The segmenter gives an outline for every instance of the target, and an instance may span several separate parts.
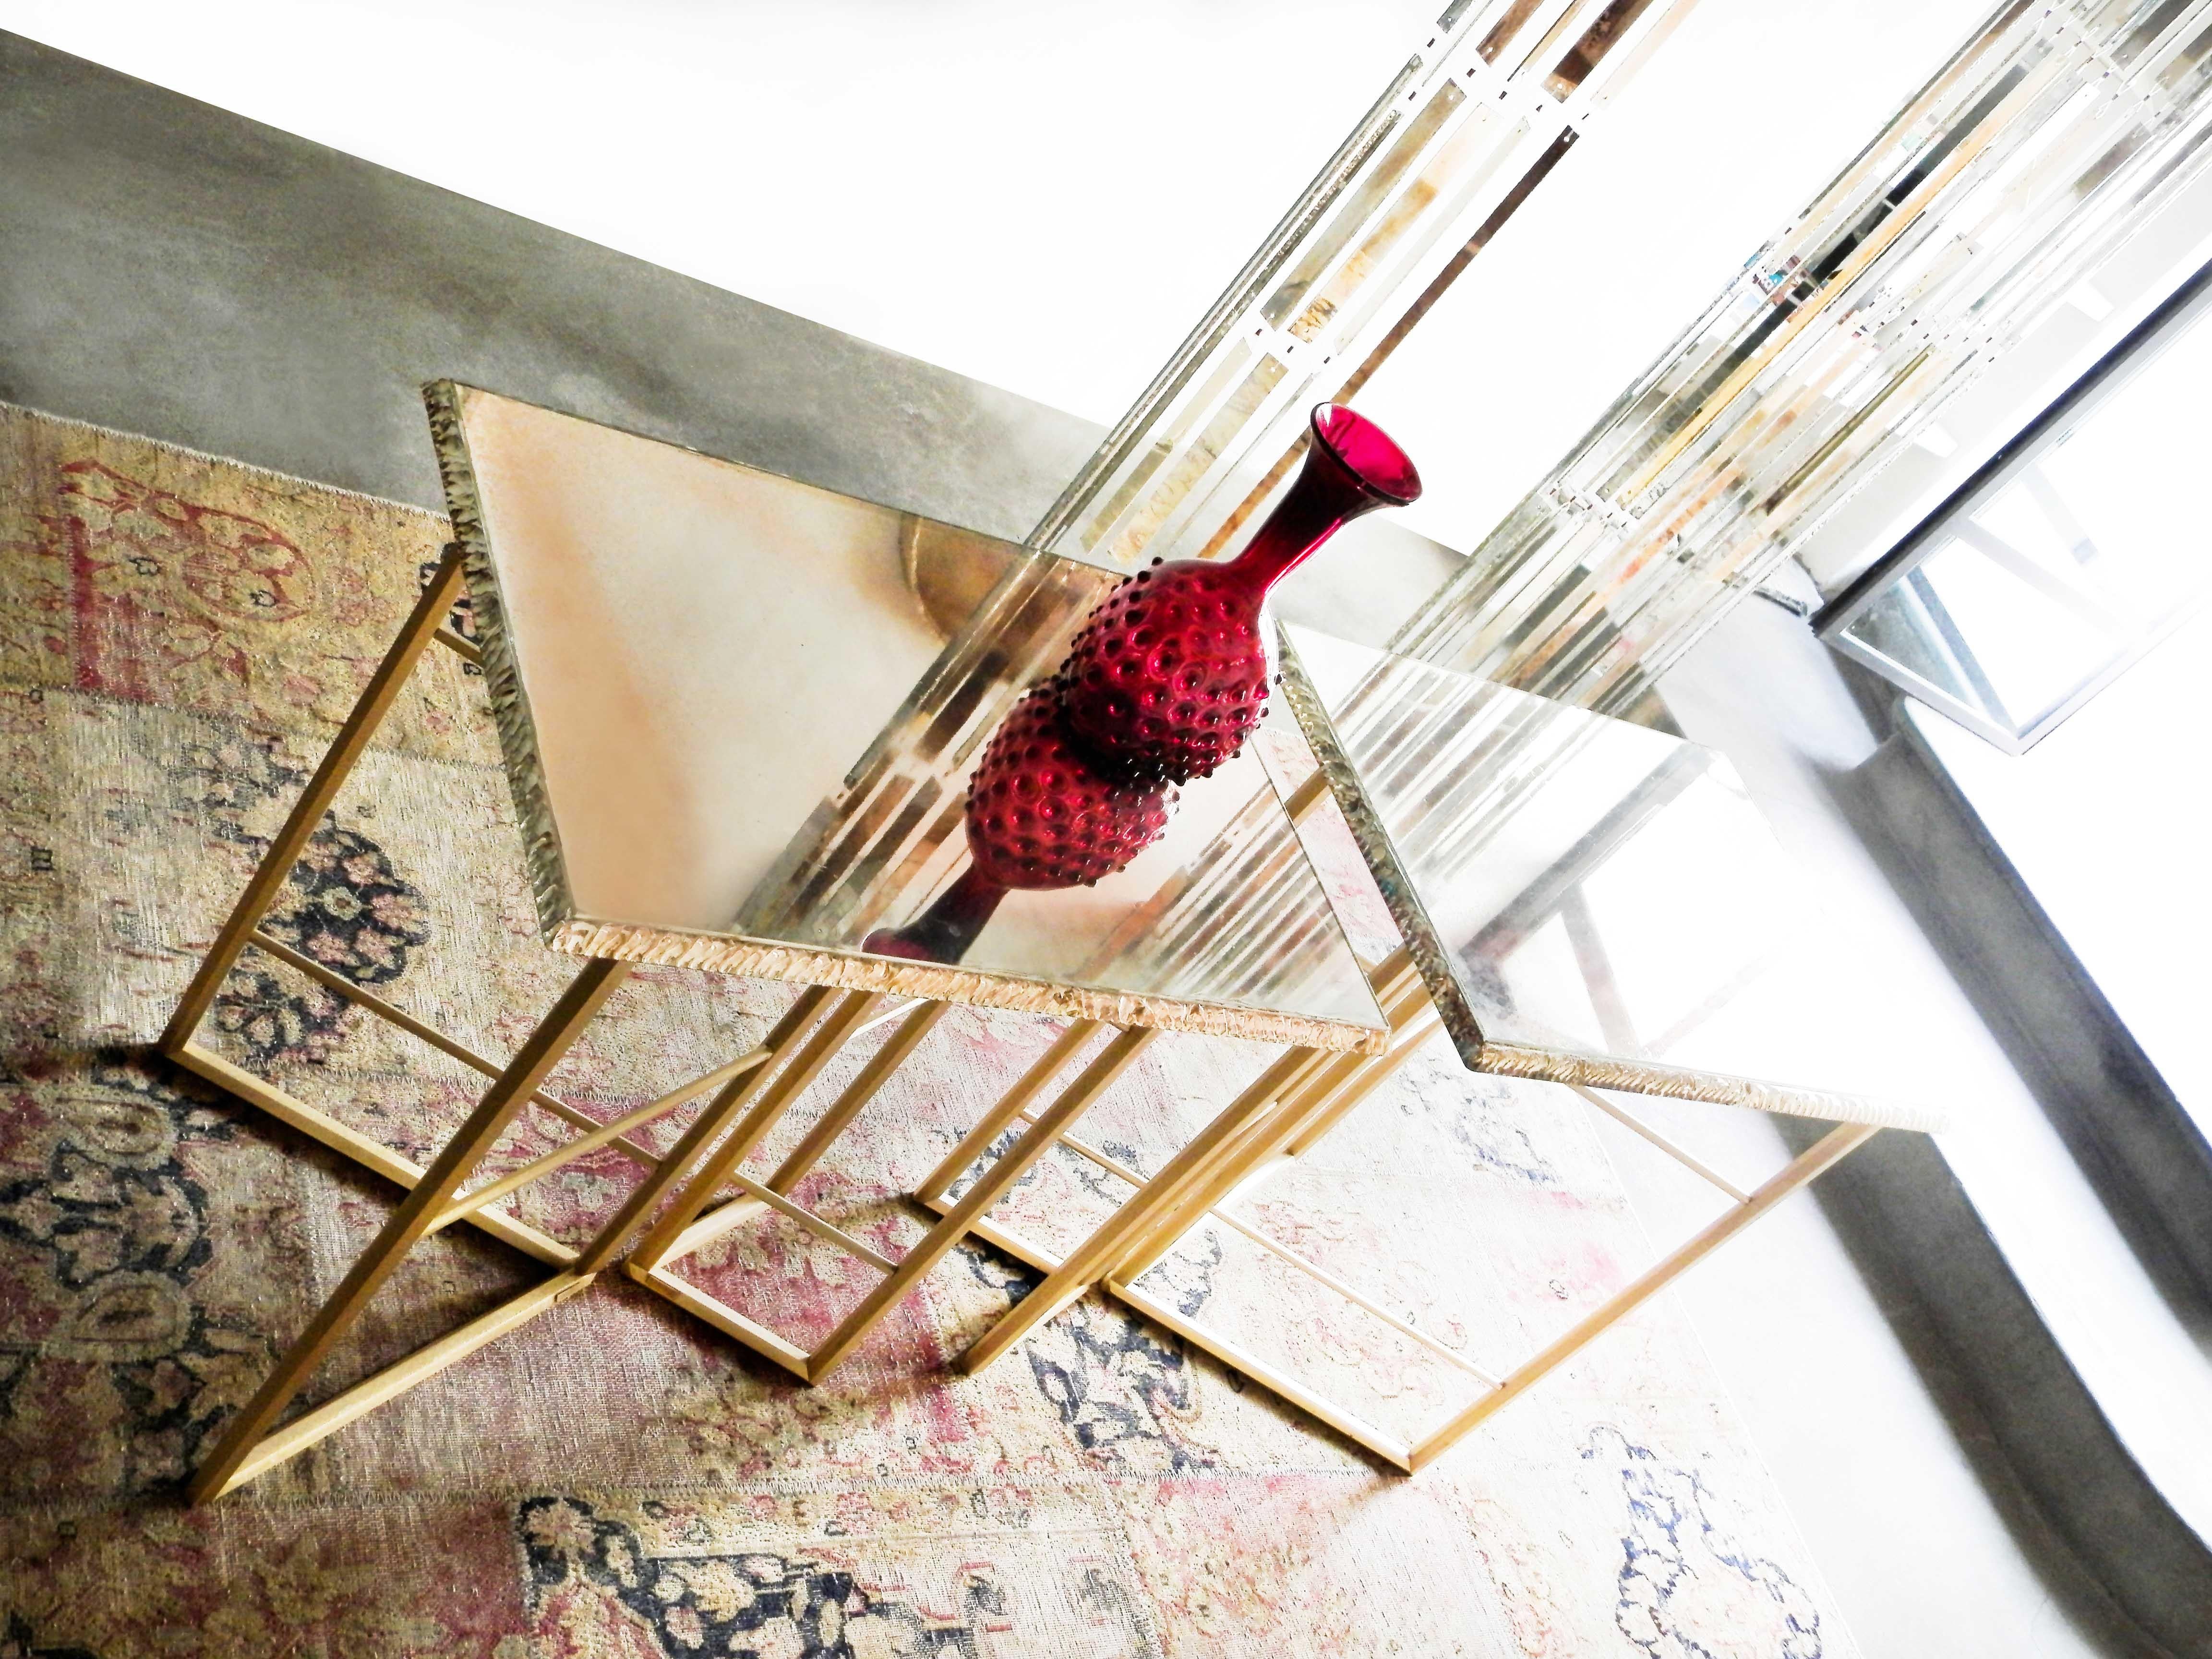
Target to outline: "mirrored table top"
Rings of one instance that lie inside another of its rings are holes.
[[[1253,751],[1183,787],[1164,835],[1095,885],[1011,891],[952,962],[871,953],[872,934],[915,923],[970,865],[962,815],[968,778],[1013,702],[1054,672],[1078,625],[1121,575],[474,388],[439,381],[425,395],[546,942],[566,951],[1340,1049],[1380,1050],[1385,1023],[1267,772]]]
[[[1942,1114],[1900,1097],[1877,1032],[1850,1012],[1859,1000],[1800,877],[1724,757],[1684,739],[1285,623],[1280,627],[1284,693],[1462,1060],[1473,1070],[1901,1127],[1938,1128]]]

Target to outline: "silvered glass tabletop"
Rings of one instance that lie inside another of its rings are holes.
[[[953,963],[871,954],[871,934],[915,921],[968,867],[963,810],[967,779],[1011,705],[1054,672],[1078,624],[1121,574],[1019,548],[896,510],[476,389],[439,382],[426,395],[545,940],[567,951],[1340,1049],[1379,1050],[1384,1023],[1266,770],[1252,752],[1184,787],[1166,833],[1121,870],[1087,886],[1012,892]],[[961,628],[981,609],[989,628]]]
[[[1895,1127],[1936,1128],[1941,1115],[1914,1102],[1875,1029],[1854,1017],[1852,969],[1826,945],[1817,905],[1724,757],[1694,743],[1289,624],[1281,627],[1283,690],[1463,1061],[1474,1070]]]

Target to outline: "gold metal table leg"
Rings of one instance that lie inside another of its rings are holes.
[[[1485,1394],[1414,1445],[1410,1463],[1415,1470],[1435,1460],[1461,1437],[1729,1240],[1879,1133],[1876,1126],[1845,1122],[1838,1125],[1765,1182],[1507,1376],[1497,1388]]]
[[[744,1176],[739,1167],[846,1040],[875,1022],[878,998],[839,992],[842,1002],[823,1006],[801,1058],[759,1092],[742,1123],[696,1173],[623,1266],[633,1278],[804,1379],[816,1382],[844,1360],[873,1326],[972,1228],[974,1223],[1121,1073],[1157,1035],[1148,1029],[1122,1033],[1111,1039],[1007,1153],[984,1170],[972,1190],[896,1263],[786,1196],[945,1013],[942,1003],[902,1013],[900,1026],[763,1184]],[[671,1265],[764,1208],[772,1209],[885,1275],[867,1297],[811,1353],[672,1272]],[[1074,1020],[932,1175],[939,1184],[957,1179],[1042,1094],[1100,1026],[1095,1021]],[[660,1186],[682,1179],[699,1155],[689,1139],[664,1161]],[[744,1102],[709,1108],[692,1133],[701,1149]],[[745,1196],[707,1211],[714,1190],[735,1184]],[[588,1249],[578,1266],[602,1259]]]
[[[988,1210],[1159,1035],[1152,1027],[1123,1031],[1115,1036],[1006,1153],[991,1164],[958,1201],[902,1260],[897,1267],[848,1316],[809,1358],[809,1377],[817,1382],[844,1360],[869,1329],[964,1237],[974,1220]]]
[[[806,1036],[790,1065],[739,1090],[727,1104],[716,1103],[725,1121],[743,1107],[745,1114],[728,1139],[708,1155],[685,1186],[631,1255],[630,1264],[640,1271],[657,1268],[673,1253],[684,1231],[721,1188],[726,1177],[757,1147],[881,1000],[874,993],[832,991],[817,988],[801,998]],[[632,1200],[641,1218],[675,1176],[672,1170],[684,1149],[679,1148]],[[700,1120],[703,1126],[715,1108]]]
[[[957,1362],[969,1374],[988,1364],[1035,1326],[1059,1312],[1108,1271],[1127,1244],[1155,1216],[1213,1166],[1215,1151],[1261,1114],[1273,1110],[1279,1098],[1314,1062],[1316,1050],[1294,1049],[1279,1059],[1206,1126],[1156,1177],[1097,1229],[1039,1286],[969,1347]],[[957,1207],[946,1217],[947,1224],[961,1212]]]
[[[247,1478],[246,1462],[306,1380],[440,1213],[458,1197],[462,1185],[629,969],[627,963],[596,959],[587,963],[395,1212],[224,1435],[188,1486],[193,1503],[206,1502]],[[325,1433],[347,1419],[325,1407]],[[292,1455],[309,1443],[294,1436],[281,1454]],[[378,1378],[356,1389],[372,1389]]]
[[[940,1001],[927,1001],[898,1017],[896,1028],[850,1085],[770,1176],[765,1185],[777,1194],[788,1194],[949,1010],[951,1005]]]
[[[459,594],[462,578],[461,556],[457,547],[449,549],[265,855],[202,962],[159,1042],[161,1052],[173,1059],[190,1041],[252,932],[278,895],[332,802]]]

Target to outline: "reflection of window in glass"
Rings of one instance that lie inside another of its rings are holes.
[[[1650,775],[1505,905],[1466,950],[1476,981],[1502,987],[1506,998],[1490,1020],[1503,1038],[1744,1072],[1741,1033],[1702,1046],[1697,1040],[1781,959],[1788,938],[1809,927],[1790,896],[1796,877],[1747,795],[1705,772],[1700,752],[1685,748],[1675,763]]]
[[[2009,752],[2022,753],[2120,674],[2212,593],[2212,534],[2194,484],[2212,445],[2203,389],[2212,379],[2212,328],[2198,323],[2212,296],[2212,268],[2208,266],[1823,614],[1820,631],[1831,645],[1880,672]]]

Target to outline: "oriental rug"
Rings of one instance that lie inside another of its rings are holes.
[[[192,967],[441,549],[438,517],[101,430],[0,406],[0,1621],[5,1658],[388,1655],[615,1659],[1370,1655],[1849,1659],[1832,1600],[1680,1312],[1662,1299],[1411,1480],[1108,1301],[1087,1298],[977,1379],[943,1367],[1032,1277],[986,1247],[959,1251],[829,1385],[808,1390],[626,1280],[601,1285],[213,1506],[185,1509],[179,1484],[389,1210],[392,1188],[149,1054]],[[1243,1214],[1468,1353],[1510,1362],[1565,1327],[1651,1255],[1582,1107],[1563,1091],[1470,1076],[1437,1043]],[[343,973],[488,1053],[509,1054],[575,969],[538,946],[507,790],[472,672],[434,649],[281,902],[281,925]],[[224,990],[206,1039],[392,1146],[425,1158],[471,1106],[481,1080],[269,960],[250,957]],[[1050,1022],[961,1008],[942,1022],[799,1195],[891,1253],[921,1236],[907,1190],[1054,1035]],[[1381,1418],[1440,1413],[1456,1379],[1217,1229],[1157,1270],[1190,1317],[1219,1316]],[[792,987],[642,969],[559,1071],[556,1091],[604,1116],[744,1050],[795,994]],[[322,1395],[439,1333],[538,1271],[460,1227],[420,1250],[310,1392]],[[1088,1125],[1114,1156],[1148,1167],[1273,1056],[1256,1045],[1174,1036],[1154,1047]],[[735,1231],[686,1265],[704,1284],[795,1335],[814,1335],[866,1289],[866,1272],[775,1222]],[[520,1198],[526,1220],[578,1239],[621,1197],[633,1169],[611,1154],[584,1159]],[[1112,1200],[1095,1168],[1062,1158],[1031,1176],[1008,1207],[1042,1228]],[[759,1161],[772,1162],[866,1056],[873,1037],[844,1057]],[[559,1126],[528,1119],[500,1153],[512,1165],[555,1145]]]

